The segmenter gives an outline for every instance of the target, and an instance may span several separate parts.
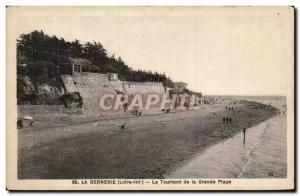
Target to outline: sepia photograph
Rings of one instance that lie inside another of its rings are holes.
[[[264,7],[94,7],[61,7],[7,6],[7,18],[7,189],[12,190],[294,190],[294,160],[294,106],[294,6]]]

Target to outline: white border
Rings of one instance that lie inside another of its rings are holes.
[[[133,5],[150,5],[154,6],[169,5],[179,5],[190,6],[195,5],[199,6],[204,5],[214,6],[221,5],[293,5],[298,8],[297,13],[299,15],[300,1],[294,0],[251,0],[218,0],[203,0],[199,1],[195,0],[153,0],[149,1],[145,0],[128,0],[124,1],[120,0],[104,0],[100,2],[93,0],[86,0],[82,1],[78,0],[69,1],[59,0],[29,0],[25,1],[19,0],[7,1],[9,0],[4,0],[0,2],[1,6],[0,18],[1,26],[2,27],[0,31],[1,35],[0,37],[1,41],[0,54],[0,58],[2,62],[0,73],[0,92],[6,92],[6,63],[5,61],[6,57],[5,42],[6,44],[5,31],[6,20],[5,5],[36,5],[40,6],[45,5],[71,5],[75,6],[86,5],[102,5],[106,6],[113,5],[124,5],[128,6]],[[2,148],[0,149],[1,161],[2,163],[0,167],[1,179],[0,177],[1,193],[7,195],[9,194],[5,189],[6,184],[5,179],[5,145],[6,115],[5,111],[6,105],[5,94],[0,95],[0,105],[1,109],[0,115],[1,137]],[[300,134],[298,133],[297,141],[299,141]],[[299,19],[297,19],[297,25],[299,28]],[[299,48],[296,55],[299,57]],[[298,69],[297,75],[299,75],[299,67]],[[299,91],[299,83],[298,85],[297,91]],[[298,45],[299,37],[296,44]],[[298,115],[297,122],[300,118]],[[297,158],[299,155],[299,149],[298,151]],[[39,195],[43,193],[39,193],[35,195]],[[296,36],[298,37],[299,30]],[[300,101],[298,97],[297,102]],[[62,193],[58,195],[66,194]]]

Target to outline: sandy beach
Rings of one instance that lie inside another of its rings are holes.
[[[275,115],[279,111],[271,106],[253,102],[244,102],[232,104],[202,105],[194,110],[186,112],[168,113],[137,117],[113,119],[109,120],[95,120],[72,123],[56,123],[50,120],[41,124],[42,128],[37,125],[35,127],[18,130],[18,179],[52,179],[95,178],[165,178],[174,166],[189,159],[209,146],[232,137],[241,131],[243,127],[250,127]],[[223,123],[223,117],[232,117],[232,123]],[[127,121],[127,130],[121,130],[120,126]],[[227,111],[226,106],[234,107],[234,111]],[[48,124],[49,129],[44,127]]]

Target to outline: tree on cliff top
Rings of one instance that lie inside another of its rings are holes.
[[[21,35],[17,41],[17,64],[27,64],[26,70],[18,70],[18,74],[30,76],[34,80],[39,80],[42,76],[45,80],[57,77],[57,70],[56,66],[62,63],[69,63],[69,57],[76,58],[82,58],[90,60],[95,65],[98,67],[95,71],[101,73],[114,72],[118,73],[121,79],[131,81],[138,81],[143,82],[147,81],[156,82],[161,82],[168,86],[172,87],[172,81],[164,74],[156,73],[158,72],[152,73],[151,71],[133,70],[123,61],[121,57],[115,58],[114,55],[108,58],[107,52],[100,42],[93,41],[82,44],[78,39],[70,42],[66,41],[62,38],[59,38],[54,35],[50,36],[41,31],[33,31],[30,33]]]

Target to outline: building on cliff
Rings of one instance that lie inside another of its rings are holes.
[[[174,82],[174,88],[177,89],[186,89],[188,84],[184,82],[180,81],[181,82]]]

